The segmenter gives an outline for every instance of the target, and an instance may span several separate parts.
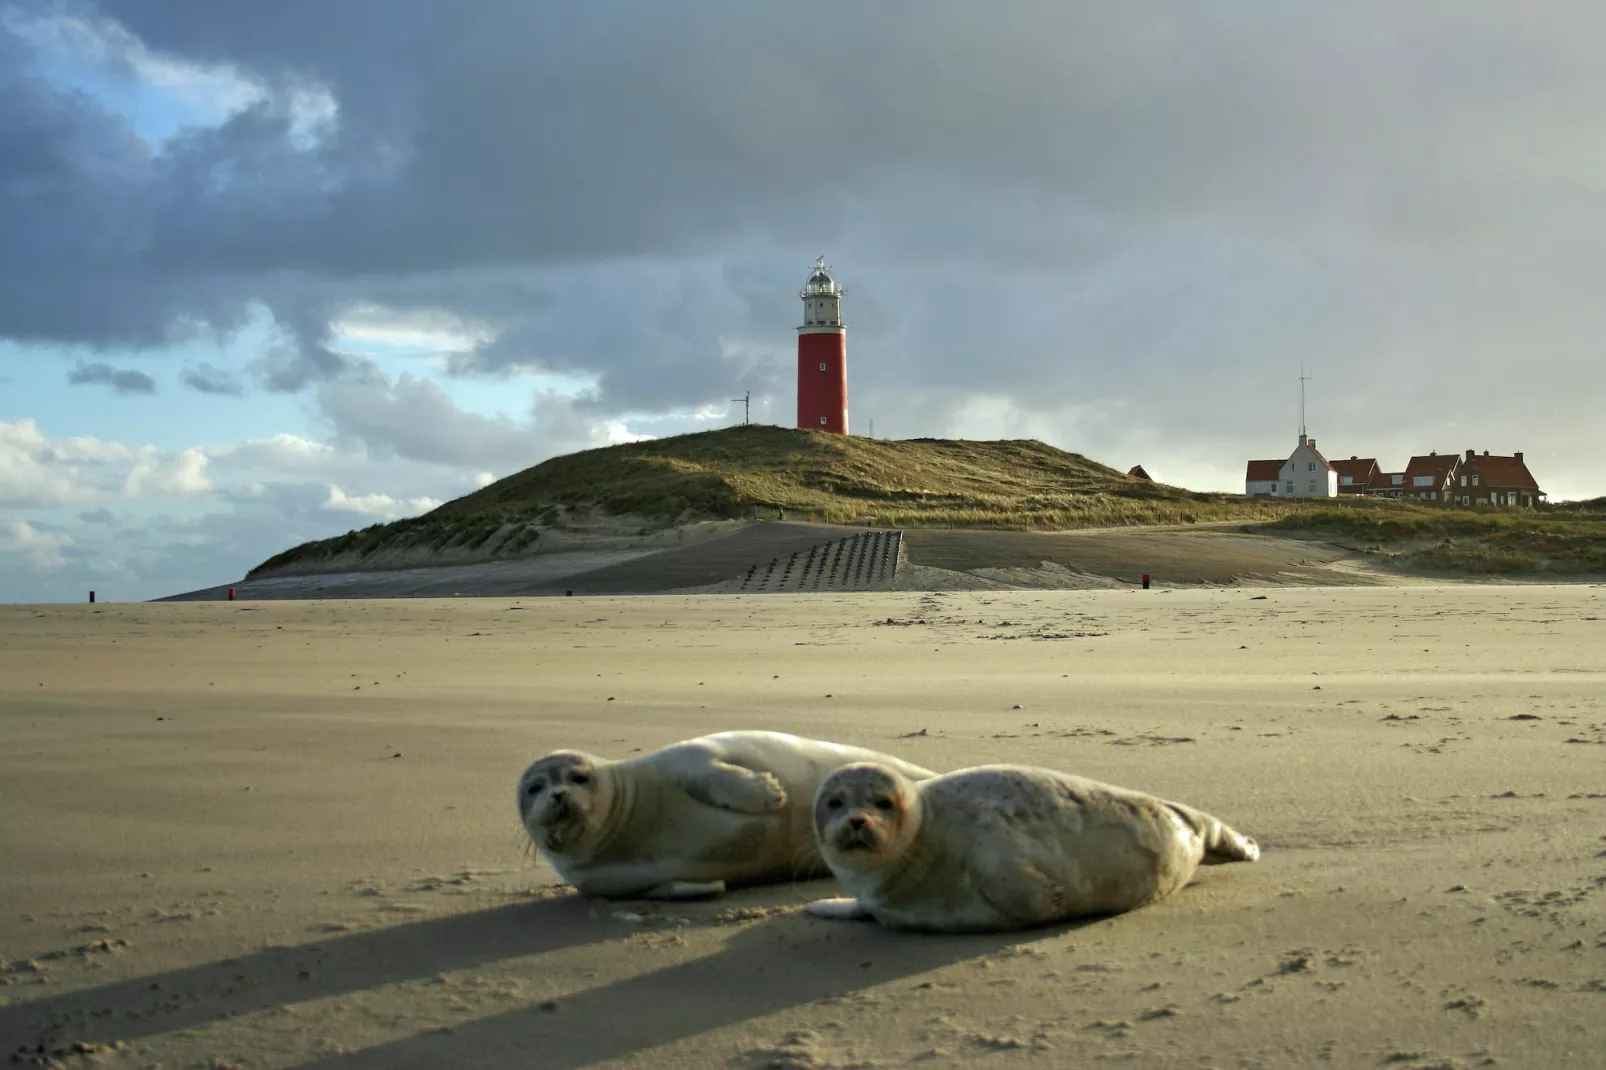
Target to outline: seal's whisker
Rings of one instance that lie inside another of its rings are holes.
[[[825,870],[817,845],[811,835],[808,840],[796,846],[793,850],[790,865],[792,882],[797,882],[810,879],[823,874]]]

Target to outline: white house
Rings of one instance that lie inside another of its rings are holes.
[[[1245,486],[1246,496],[1315,497],[1336,497],[1338,493],[1338,473],[1316,448],[1315,440],[1301,433],[1299,444],[1286,461],[1254,460],[1248,462]]]

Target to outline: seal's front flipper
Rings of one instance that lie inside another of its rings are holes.
[[[1242,835],[1218,821],[1212,837],[1206,841],[1206,852],[1201,864],[1209,865],[1240,861],[1251,862],[1259,861],[1260,849],[1256,840]]]
[[[855,898],[828,898],[810,902],[805,908],[806,912],[817,917],[838,920],[859,920],[871,917],[871,912]]]
[[[683,881],[667,881],[649,888],[642,893],[643,898],[665,900],[693,900],[717,897],[725,892],[726,886],[723,879],[705,882]]]
[[[771,773],[754,771],[716,760],[690,777],[684,786],[688,794],[706,804],[742,813],[759,814],[775,812],[785,807],[788,798],[785,789]]]
[[[1260,850],[1256,841],[1239,833],[1210,814],[1173,802],[1164,803],[1200,835],[1203,848],[1202,865],[1259,861]]]

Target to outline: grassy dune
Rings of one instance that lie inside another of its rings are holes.
[[[880,526],[976,527],[1039,530],[1232,520],[1270,520],[1287,513],[1291,505],[1198,493],[1128,477],[1123,472],[1036,441],[881,440],[755,425],[589,450],[549,460],[415,518],[375,526],[286,550],[253,569],[252,576],[307,567],[338,556],[344,564],[393,559],[398,551],[425,549],[465,560],[465,554],[487,560],[511,558],[563,542],[564,535],[597,528],[597,518],[630,518],[613,530],[636,533],[699,520],[775,517],[833,523],[874,522]]]
[[[259,565],[250,576],[426,563],[504,560],[550,549],[570,548],[583,538],[595,546],[696,521],[761,517],[843,524],[1040,531],[1237,521],[1349,542],[1405,567],[1464,572],[1606,572],[1606,502],[1549,508],[1541,513],[1425,507],[1390,501],[1299,502],[1197,492],[1137,479],[1084,457],[1033,440],[961,441],[926,439],[891,441],[757,425],[600,448],[554,458],[415,517],[297,546]]]
[[[1411,570],[1442,573],[1575,575],[1606,572],[1606,498],[1586,502],[1566,503],[1535,510],[1415,505],[1397,502],[1374,502],[1312,505],[1263,526],[1267,530],[1304,533],[1346,543],[1357,549],[1382,556],[1391,564]]]

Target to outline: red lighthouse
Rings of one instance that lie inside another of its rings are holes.
[[[840,301],[844,291],[829,273],[825,258],[816,260],[813,272],[800,294],[804,304],[804,324],[798,328],[798,427],[849,434],[846,357],[846,328],[841,322]]]

